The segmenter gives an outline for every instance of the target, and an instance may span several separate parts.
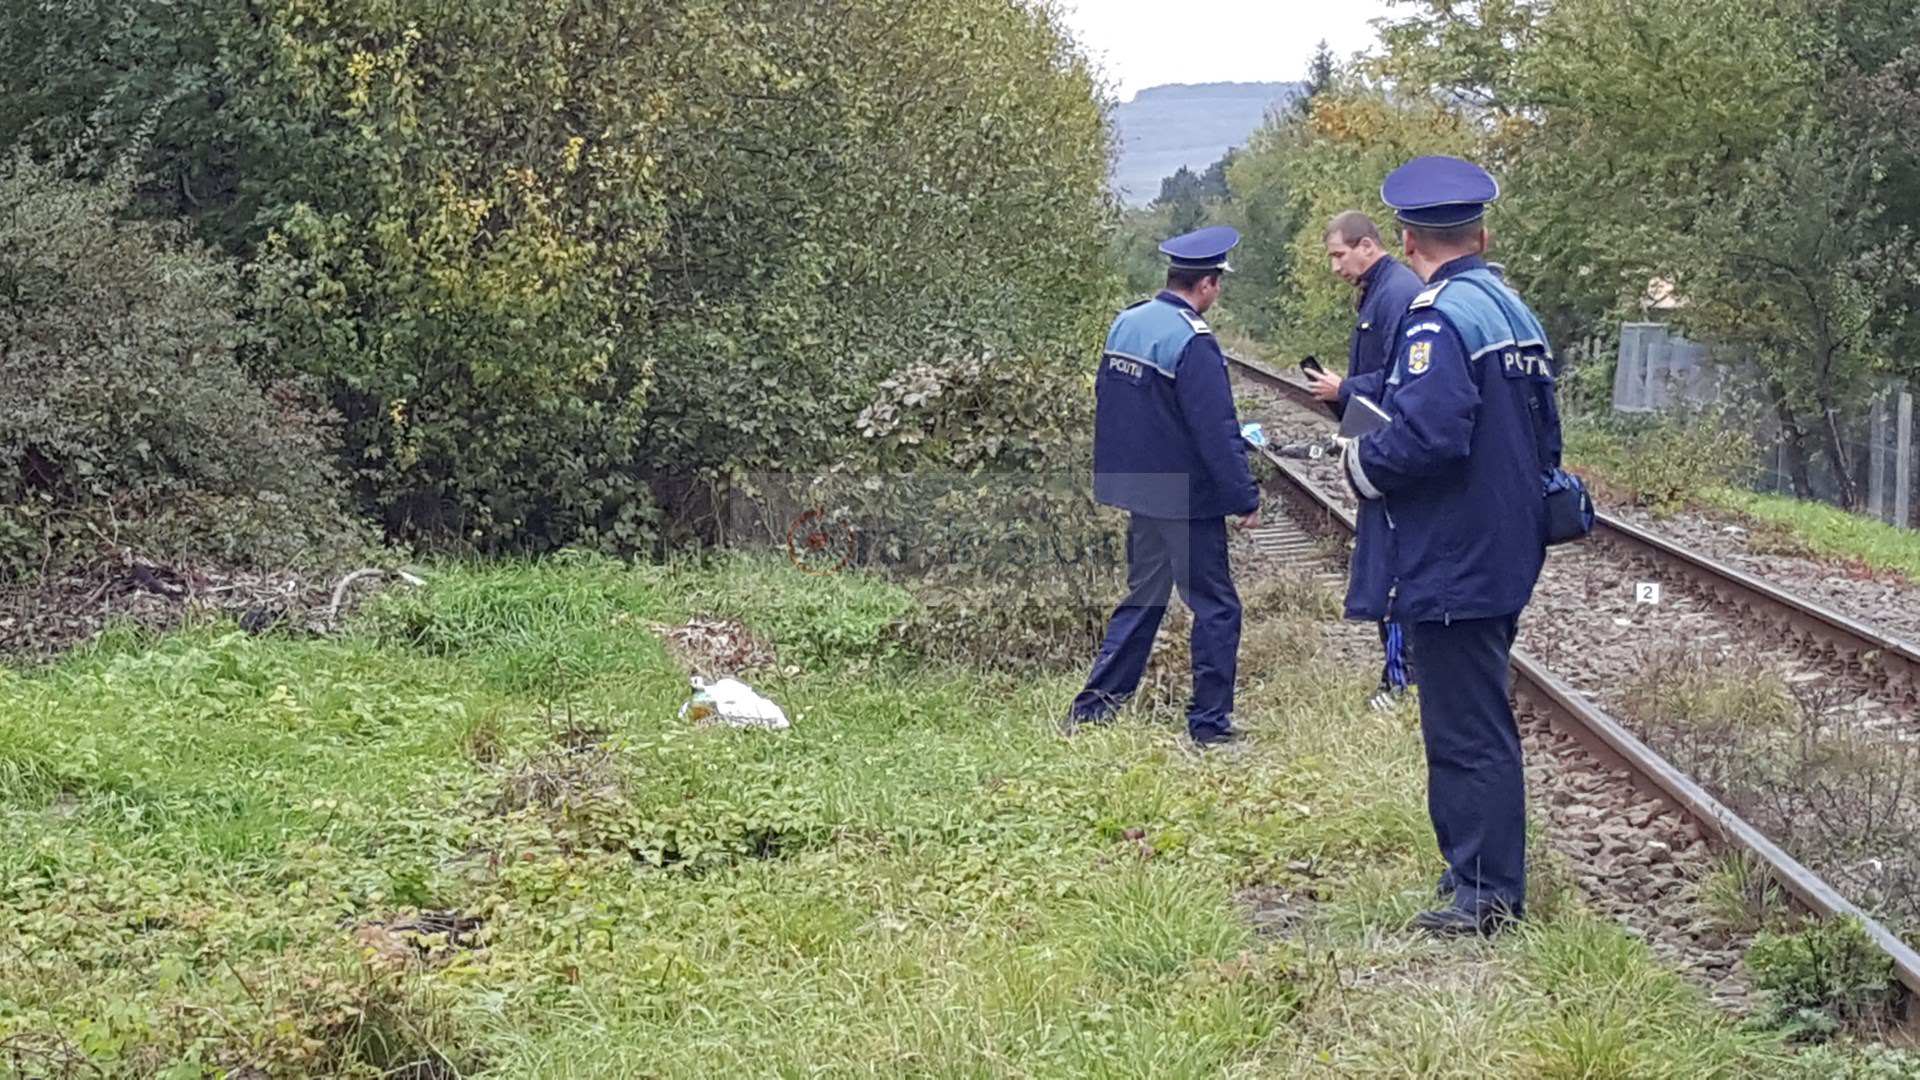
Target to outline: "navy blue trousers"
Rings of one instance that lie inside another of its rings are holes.
[[[1137,690],[1174,587],[1194,614],[1191,641],[1193,693],[1188,715],[1189,732],[1199,738],[1230,731],[1242,615],[1241,604],[1230,574],[1225,518],[1178,520],[1131,516],[1128,532],[1128,596],[1110,617],[1106,635],[1085,688],[1074,700],[1072,712],[1079,719],[1106,719]]]
[[[1501,907],[1516,917],[1525,913],[1525,782],[1519,733],[1510,702],[1510,654],[1517,630],[1518,615],[1487,619],[1412,625],[1415,654],[1420,658],[1419,702],[1428,767],[1428,804],[1438,844],[1455,879],[1455,906],[1482,914]]]

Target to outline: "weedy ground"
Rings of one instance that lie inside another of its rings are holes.
[[[1567,463],[1587,476],[1603,499],[1670,513],[1692,508],[1736,521],[1753,532],[1754,551],[1844,562],[1920,582],[1920,533],[1820,503],[1745,490],[1756,451],[1744,427],[1716,413],[1702,416],[1675,415],[1651,421],[1610,416],[1599,420],[1583,418],[1569,422],[1566,432]]]
[[[1620,688],[1626,715],[1634,717],[1643,736],[1670,761],[1717,793],[1734,811],[1791,852],[1898,934],[1920,939],[1920,749],[1896,728],[1875,729],[1845,722],[1849,691],[1817,682],[1795,684],[1757,659],[1692,644],[1649,651],[1644,667]]]
[[[1711,507],[1745,518],[1767,532],[1762,535],[1773,540],[1783,553],[1843,560],[1855,560],[1874,569],[1902,574],[1909,580],[1920,582],[1920,532],[1904,529],[1820,503],[1810,503],[1783,496],[1753,493],[1734,489],[1711,490],[1706,500]]]
[[[1063,739],[1055,726],[1080,672],[1033,678],[920,661],[891,633],[912,602],[895,588],[855,576],[815,577],[755,560],[642,570],[563,558],[536,566],[443,569],[425,590],[388,595],[337,638],[254,637],[217,625],[156,639],[120,633],[46,670],[0,675],[0,1073],[40,1076],[719,1076],[1026,1077],[1405,1076],[1677,1077],[1839,1074],[1886,1064],[1834,1053],[1798,1058],[1773,1035],[1741,1028],[1542,872],[1530,928],[1492,942],[1432,943],[1404,932],[1439,870],[1423,808],[1423,768],[1410,716],[1364,712],[1364,683],[1313,651],[1300,621],[1325,618],[1317,602],[1254,612],[1238,716],[1253,735],[1245,749],[1199,756],[1184,749],[1177,705],[1129,714],[1118,726]],[[785,733],[700,727],[676,717],[688,683],[650,627],[707,615],[744,619],[779,655],[753,682],[795,716]]]

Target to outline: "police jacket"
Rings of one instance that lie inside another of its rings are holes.
[[[1362,278],[1356,323],[1351,337],[1347,370],[1348,377],[1362,376],[1386,369],[1393,359],[1393,339],[1401,318],[1413,300],[1426,286],[1410,268],[1389,256],[1381,256]],[[1335,405],[1336,413],[1344,410],[1344,401]]]
[[[1164,291],[1123,311],[1111,326],[1096,379],[1096,423],[1094,443],[1094,488],[1097,501],[1149,517],[1178,519],[1211,518],[1250,513],[1259,507],[1259,497],[1240,432],[1224,357],[1206,321],[1175,293]]]
[[[1363,501],[1362,514],[1377,519],[1359,529],[1347,604],[1349,618],[1419,622],[1477,619],[1516,614],[1528,603],[1546,555],[1542,467],[1559,464],[1561,445],[1549,345],[1537,318],[1505,283],[1476,255],[1445,264],[1413,302],[1397,330],[1393,367],[1343,384],[1343,396],[1365,393],[1381,402],[1393,423],[1356,441],[1346,455],[1348,478]]]

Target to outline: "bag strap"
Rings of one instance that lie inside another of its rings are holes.
[[[1540,426],[1540,415],[1545,407],[1541,385],[1529,379],[1531,395],[1526,407],[1538,469],[1543,476],[1550,468]],[[1497,294],[1485,284],[1473,278],[1456,277],[1451,280],[1472,286],[1487,296],[1494,304],[1508,324],[1510,335],[1515,349],[1519,347],[1517,329]]]

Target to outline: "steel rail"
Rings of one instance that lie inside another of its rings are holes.
[[[1890,691],[1911,705],[1920,705],[1920,648],[1841,612],[1797,596],[1740,569],[1694,551],[1609,514],[1600,511],[1592,539],[1673,569],[1679,576],[1722,603],[1742,608],[1759,618],[1787,627],[1795,636],[1822,644],[1831,654],[1882,680]],[[1256,362],[1230,356],[1229,360],[1261,386],[1277,390],[1301,406],[1323,413],[1327,410],[1303,385]]]
[[[1638,789],[1679,810],[1724,845],[1751,855],[1802,907],[1823,918],[1849,917],[1858,920],[1872,942],[1889,960],[1902,993],[1894,1015],[1906,1038],[1920,1037],[1920,953],[1841,894],[1598,707],[1524,651],[1513,650],[1514,693],[1523,708],[1575,738],[1598,759],[1626,769]],[[1356,529],[1354,516],[1302,474],[1292,462],[1263,447],[1262,452],[1286,482],[1279,494],[1305,526],[1323,532],[1338,531],[1350,536]],[[1304,387],[1247,361],[1233,361],[1265,384],[1285,386],[1296,400],[1312,402]]]
[[[1742,570],[1700,554],[1612,515],[1597,513],[1594,539],[1632,554],[1647,557],[1678,572],[1685,579],[1720,602],[1744,609],[1756,616],[1788,627],[1795,636],[1823,644],[1834,654],[1883,681],[1888,689],[1911,704],[1920,702],[1920,649],[1839,611],[1798,597]]]

